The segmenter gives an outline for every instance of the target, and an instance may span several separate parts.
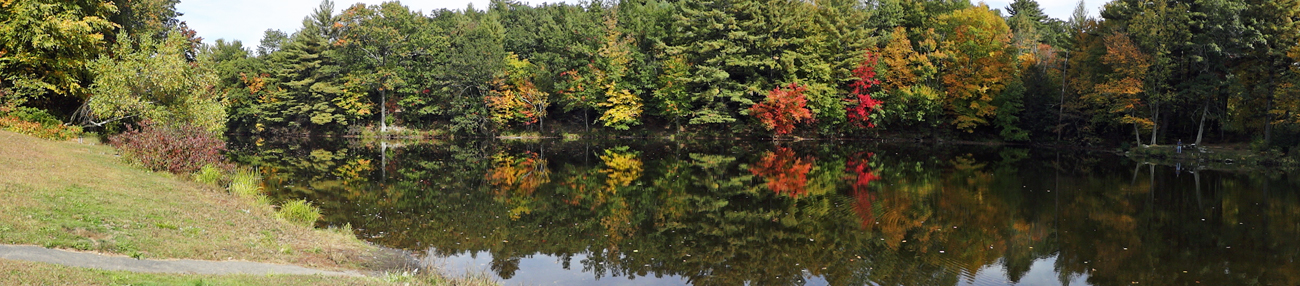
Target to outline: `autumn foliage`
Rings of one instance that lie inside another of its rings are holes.
[[[491,82],[493,87],[484,98],[486,104],[491,111],[491,120],[503,125],[512,122],[521,122],[526,125],[538,122],[545,114],[545,110],[549,103],[548,94],[537,89],[532,80],[534,65],[526,59],[520,60],[517,55],[509,54],[506,58],[507,70]]]
[[[109,144],[121,151],[124,157],[136,162],[151,170],[158,171],[166,171],[177,174],[186,174],[196,172],[206,165],[210,165],[229,168],[222,153],[226,150],[226,143],[212,133],[194,125],[166,126],[146,121],[140,124],[139,128],[130,128],[126,132],[109,137]]]
[[[869,91],[873,87],[878,86],[882,83],[877,77],[875,66],[878,60],[878,56],[873,53],[867,52],[865,61],[854,70],[852,74],[860,80],[855,81],[850,85],[852,89],[849,101],[851,104],[848,108],[848,119],[859,127],[867,127],[874,128],[875,124],[870,121],[871,112],[881,104],[881,101],[873,99]]]
[[[1003,19],[982,5],[960,10],[938,18],[949,25],[945,30],[951,31],[943,45],[943,53],[949,57],[943,74],[940,78],[946,87],[945,105],[952,117],[952,123],[960,130],[972,133],[975,127],[989,124],[988,120],[996,116],[998,107],[994,102],[996,97],[1003,92],[1016,75],[1015,63],[1015,51],[1010,44],[1010,30]]]
[[[811,122],[813,118],[811,111],[806,107],[807,99],[804,95],[806,88],[794,82],[783,88],[773,89],[767,96],[766,101],[754,105],[749,109],[752,115],[758,119],[768,130],[773,130],[776,135],[785,135],[793,131],[794,125],[798,123]]]
[[[546,160],[542,159],[537,153],[527,152],[525,156],[517,157],[508,155],[504,153],[500,153],[493,156],[493,168],[489,170],[485,176],[486,181],[493,187],[493,193],[498,196],[514,194],[529,196],[541,185],[549,182],[549,173],[545,168]]]
[[[532,194],[541,186],[550,182],[550,173],[546,166],[546,160],[536,153],[528,152],[523,156],[518,157],[509,155],[503,152],[492,156],[493,166],[483,178],[491,185],[493,194],[498,201],[510,206],[509,217],[516,219],[525,214],[532,213]]]
[[[774,152],[770,152],[749,169],[752,174],[763,177],[767,181],[767,185],[773,192],[795,198],[807,195],[807,176],[813,165],[813,160],[797,157],[791,149],[784,147],[780,147]]]

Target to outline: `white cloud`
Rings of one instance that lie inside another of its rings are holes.
[[[1065,21],[1068,21],[1074,9],[1078,5],[1078,0],[1041,0],[1036,1],[1047,16]],[[1085,0],[1085,6],[1088,10],[1090,16],[1095,18],[1100,16],[1098,16],[1102,6],[1112,0]],[[987,0],[986,2],[990,8],[1003,10],[1005,15],[1005,8],[1014,0]],[[977,3],[982,1],[972,0]]]
[[[320,0],[187,0],[179,3],[176,8],[184,15],[179,18],[185,22],[209,43],[216,39],[237,40],[242,41],[245,47],[256,47],[266,29],[277,29],[287,33],[291,33],[301,28],[303,19],[313,11],[320,4]],[[413,10],[427,12],[440,9],[462,10],[472,3],[475,8],[481,10],[488,6],[490,0],[416,0],[400,2]],[[379,0],[336,0],[335,5],[336,13],[356,3],[379,4],[387,1]],[[527,3],[558,2],[564,1],[551,0],[549,1],[523,1]]]

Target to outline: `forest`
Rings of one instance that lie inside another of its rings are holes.
[[[860,138],[953,138],[970,140],[1116,146],[1186,143],[1240,143],[1287,148],[1300,144],[1300,0],[1117,0],[1106,3],[1098,18],[1089,17],[1082,1],[1070,19],[1047,18],[1034,0],[1017,0],[1005,8],[961,0],[720,0],[706,1],[632,0],[532,5],[495,0],[485,9],[414,11],[398,2],[340,7],[326,0],[293,32],[269,30],[258,44],[206,39],[177,19],[176,0],[22,0],[0,2],[0,113],[5,129],[82,129],[114,134],[146,122],[174,126],[188,126],[227,136],[330,136],[425,130],[441,135],[494,136],[503,134],[629,136]]]

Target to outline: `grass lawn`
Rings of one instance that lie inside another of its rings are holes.
[[[239,260],[297,265],[328,270],[363,270],[382,263],[373,259],[376,249],[344,231],[315,229],[296,225],[276,218],[272,207],[228,193],[222,189],[193,182],[165,173],[151,172],[124,162],[110,146],[72,141],[56,142],[0,130],[0,199],[0,243],[40,245],[51,248],[70,249],[155,259]],[[66,274],[71,278],[98,276],[99,272],[43,264],[46,269]],[[163,276],[144,274],[115,273],[143,279],[207,279],[197,276]],[[0,275],[12,275],[20,265],[33,263],[2,261]],[[225,277],[233,284],[249,277]],[[116,283],[111,280],[85,280],[94,283]],[[262,280],[247,280],[256,285]]]

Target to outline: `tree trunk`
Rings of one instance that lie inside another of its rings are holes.
[[[1207,101],[1204,105],[1202,114],[1198,128],[1198,131],[1196,139],[1193,145],[1198,146],[1201,144],[1203,136],[1205,123],[1205,118],[1207,117],[1209,102]]]
[[[1062,123],[1063,119],[1063,108],[1064,96],[1066,88],[1066,83],[1068,68],[1069,52],[1068,49],[1065,53],[1066,57],[1063,65],[1062,72],[1060,99],[1058,105],[1058,122],[1056,128],[1057,138],[1058,142],[1061,141],[1062,136],[1061,135],[1063,127]]]
[[[1264,134],[1264,142],[1266,146],[1271,144],[1271,137],[1272,123],[1271,125],[1272,118],[1270,114],[1273,107],[1272,89],[1270,87],[1270,94],[1268,95],[1264,119],[1265,119]]]
[[[386,89],[381,89],[381,133],[387,132],[386,115]]]
[[[1135,137],[1137,144],[1135,147],[1140,147],[1142,144],[1139,125],[1136,123],[1134,123]]]
[[[1152,125],[1153,123],[1151,134],[1150,145],[1155,146],[1157,142],[1157,132],[1159,128],[1158,122],[1160,110],[1158,103],[1154,104],[1155,113],[1152,117]]]

